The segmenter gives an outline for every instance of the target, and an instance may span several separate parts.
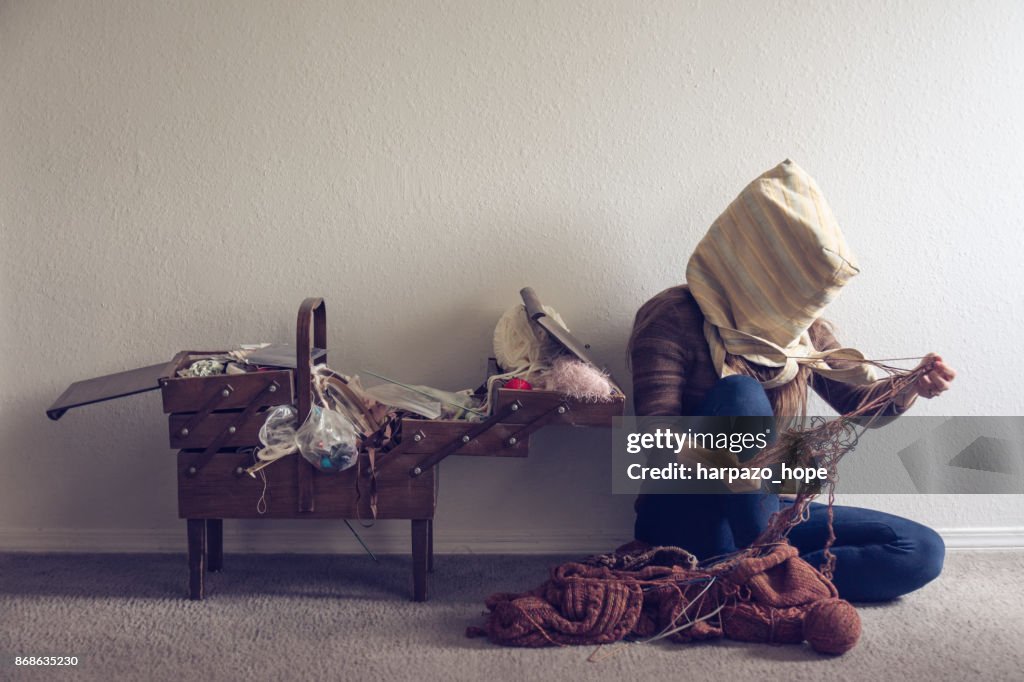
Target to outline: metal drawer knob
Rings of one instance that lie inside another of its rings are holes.
[[[416,442],[421,442],[423,438],[422,434],[416,433],[413,437],[413,441]]]
[[[557,413],[560,414],[565,414],[567,410],[565,406],[559,406],[557,409]]]
[[[228,433],[231,434],[235,434],[237,430],[238,429],[234,426],[230,426],[228,429]]]
[[[197,473],[197,469],[195,466],[192,466],[188,467],[187,472],[189,476],[193,476]]]
[[[188,428],[182,428],[180,432],[181,436],[186,437],[188,436],[190,432],[189,432]]]
[[[518,441],[516,437],[512,437],[508,438],[508,445],[512,446],[516,445]]]
[[[228,397],[230,394],[230,390],[226,388],[221,391],[221,395],[224,397]]]
[[[268,391],[271,393],[276,392],[277,388],[277,384],[273,384],[269,387]]]
[[[462,440],[463,443],[469,443],[471,439],[471,437],[467,434],[468,435],[464,435],[461,440]]]

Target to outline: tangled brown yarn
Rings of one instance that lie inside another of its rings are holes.
[[[468,628],[468,636],[486,636],[494,643],[527,647],[578,644],[606,644],[626,639],[646,641],[661,639],[683,642],[724,637],[748,642],[797,643],[805,640],[819,653],[838,655],[850,650],[860,638],[861,626],[857,610],[840,598],[831,580],[836,558],[829,550],[835,539],[831,521],[837,462],[855,447],[861,419],[882,413],[903,391],[932,368],[927,365],[908,371],[875,363],[892,374],[888,388],[848,414],[833,420],[815,419],[808,428],[792,428],[747,464],[756,468],[781,463],[827,469],[829,535],[825,548],[826,561],[820,571],[804,561],[786,539],[791,528],[800,523],[817,490],[801,490],[794,503],[773,515],[761,536],[749,547],[702,568],[693,555],[680,548],[650,547],[634,542],[614,552],[554,567],[547,582],[527,593],[496,593],[485,601],[489,612],[483,628]]]
[[[834,619],[831,612],[815,610],[819,604],[843,603],[831,582],[798,556],[797,550],[786,542],[704,568],[697,567],[692,556],[677,548],[643,548],[634,543],[611,554],[556,566],[544,584],[524,594],[495,593],[485,602],[489,611],[484,628],[469,628],[469,636],[486,636],[493,642],[512,646],[533,647],[579,644],[608,644],[626,639],[651,641],[657,639],[685,642],[725,637],[750,642],[795,643],[808,639],[817,650],[837,654],[841,643],[855,644],[861,625],[852,606]],[[805,632],[806,619],[811,612],[818,615],[809,638]]]
[[[889,373],[888,386],[850,412],[833,419],[813,417],[807,427],[795,427],[783,432],[777,440],[746,463],[750,467],[768,467],[784,462],[791,467],[806,467],[823,468],[829,473],[824,486],[827,497],[828,535],[824,549],[825,563],[820,567],[823,574],[831,580],[835,565],[835,556],[830,550],[835,541],[833,525],[833,507],[838,465],[841,459],[855,448],[860,432],[878,418],[908,388],[933,369],[934,362],[923,364],[912,370],[905,370],[875,361],[864,361]],[[805,520],[808,504],[821,493],[817,488],[804,488],[797,493],[793,504],[785,506],[771,517],[766,528],[747,551],[784,540],[791,529]]]

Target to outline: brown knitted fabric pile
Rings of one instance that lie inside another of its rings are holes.
[[[679,548],[645,548],[634,542],[613,553],[553,567],[549,580],[534,590],[520,594],[496,593],[485,601],[489,610],[484,628],[469,628],[468,636],[486,636],[496,644],[529,647],[582,644],[606,644],[620,641],[664,639],[685,642],[726,637],[747,642],[798,643],[807,639],[816,650],[837,655],[853,647],[860,635],[860,622],[855,609],[839,597],[831,582],[798,555],[797,550],[785,542],[705,568],[699,568],[694,557]]]

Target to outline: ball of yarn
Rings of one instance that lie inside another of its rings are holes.
[[[861,623],[857,610],[848,602],[841,599],[826,599],[812,605],[805,616],[803,629],[804,637],[815,651],[826,654],[839,655],[848,651],[856,645],[861,633]]]
[[[524,379],[518,377],[514,377],[507,382],[504,387],[508,389],[519,390],[532,390],[532,385]]]
[[[518,375],[529,380],[532,374],[543,367],[546,357],[557,351],[557,344],[551,340],[545,330],[530,320],[522,303],[507,309],[496,325],[493,341],[495,359],[503,370],[513,375]],[[548,306],[543,306],[545,313],[564,327],[564,322],[558,313]]]

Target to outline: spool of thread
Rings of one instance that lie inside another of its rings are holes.
[[[855,608],[847,601],[840,599],[826,599],[812,605],[805,616],[803,629],[804,637],[816,652],[833,655],[841,655],[854,647],[859,639],[861,632],[861,621]]]

